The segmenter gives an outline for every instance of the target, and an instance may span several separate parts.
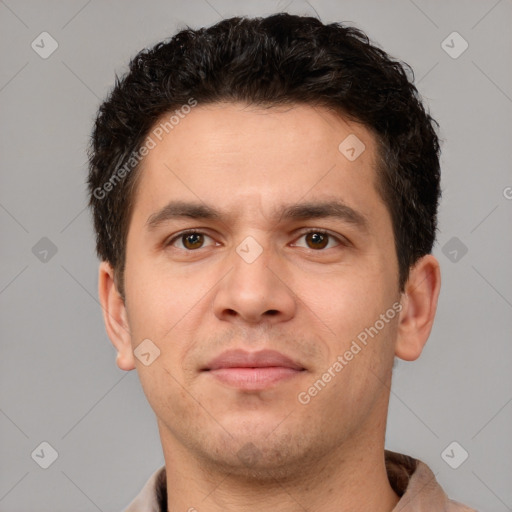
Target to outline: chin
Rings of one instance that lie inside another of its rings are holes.
[[[238,477],[242,480],[246,480],[251,482],[258,481],[262,483],[275,482],[275,479],[282,480],[295,474],[297,470],[297,459],[301,459],[304,457],[296,453],[290,453],[289,450],[276,449],[275,447],[263,447],[258,443],[251,442],[249,441],[237,450],[233,449],[231,451],[223,450],[220,452],[204,454],[208,460],[209,465],[217,471],[221,469],[227,474]]]
[[[211,436],[196,445],[197,454],[207,465],[216,471],[222,470],[228,474],[252,481],[260,481],[264,483],[273,482],[277,479],[284,480],[303,474],[305,467],[317,459],[324,443],[322,432],[316,438],[310,431],[308,435],[302,431],[294,432],[290,430],[275,430],[280,422],[274,422],[272,426],[259,424],[245,429],[228,430],[232,436],[224,432],[220,437]]]

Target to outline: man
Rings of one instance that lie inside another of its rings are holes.
[[[258,19],[231,18],[207,29],[182,31],[172,38],[138,54],[101,108],[96,121],[90,153],[89,189],[100,260],[99,291],[107,332],[118,353],[117,365],[127,371],[137,368],[143,389],[156,415],[165,462],[125,511],[323,511],[465,511],[472,510],[447,498],[430,469],[420,461],[383,449],[394,356],[410,361],[418,358],[432,329],[440,286],[439,264],[431,252],[435,237],[437,208],[440,195],[439,147],[433,119],[427,114],[402,65],[371,44],[360,30],[340,24],[325,25],[313,18],[280,14]]]

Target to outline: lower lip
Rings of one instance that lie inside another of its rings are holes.
[[[261,390],[280,382],[294,377],[302,373],[304,370],[298,370],[287,367],[265,367],[253,368],[235,367],[233,368],[223,368],[207,371],[213,376],[222,382],[229,385],[240,389],[253,390]]]

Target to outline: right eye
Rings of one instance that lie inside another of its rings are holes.
[[[211,237],[201,232],[193,230],[188,230],[178,234],[171,239],[165,246],[174,246],[178,248],[184,250],[191,251],[199,249],[204,246],[205,238],[211,239]],[[176,243],[181,245],[176,246]]]

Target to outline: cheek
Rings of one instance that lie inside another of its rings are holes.
[[[197,413],[196,409],[197,405],[191,397],[190,393],[187,393],[186,387],[181,382],[181,376],[176,375],[176,371],[171,368],[167,361],[161,357],[148,367],[144,367],[140,366],[137,370],[140,382],[145,395],[148,402],[158,418],[166,418],[171,419],[165,423],[171,426],[176,423],[176,417],[183,421]]]
[[[347,326],[345,333],[340,333],[337,337],[332,339],[328,361],[310,380],[302,391],[301,400],[310,400],[309,406],[313,414],[321,416],[325,410],[329,410],[334,424],[350,426],[360,424],[373,408],[389,390],[391,371],[393,360],[392,340],[396,334],[396,322],[391,321],[380,330],[374,330],[375,319],[371,323],[362,314],[358,321],[361,327]]]
[[[163,400],[167,396],[179,396],[183,391],[176,381],[186,384],[193,373],[187,355],[194,346],[203,339],[201,326],[211,314],[208,301],[212,299],[209,294],[215,281],[210,282],[207,276],[200,276],[189,273],[185,276],[160,269],[157,265],[141,266],[131,276],[130,289],[127,289],[127,297],[130,301],[130,324],[133,350],[137,347],[142,340],[149,339],[157,346],[160,354],[153,364],[158,368],[152,373],[151,367],[145,367],[137,361],[142,385],[148,389],[152,389],[158,395],[153,399],[157,401],[159,392]]]
[[[196,282],[193,278],[170,274],[168,270],[159,268],[158,264],[150,265],[142,264],[127,273],[126,290],[132,311],[136,315],[131,315],[137,328],[149,329],[155,338],[162,338],[193,308],[200,298],[201,287],[196,286]]]
[[[380,281],[382,273],[366,268],[361,270],[353,267],[348,267],[337,273],[320,276],[302,276],[300,281],[296,281],[295,292],[302,303],[305,312],[315,324],[323,328],[330,338],[337,340],[338,348],[342,348],[347,339],[357,336],[360,332],[374,324],[381,314],[391,307],[391,301],[386,298],[390,293],[386,289],[386,284]]]
[[[372,390],[377,394],[387,380],[393,359],[393,346],[396,335],[398,312],[393,307],[397,299],[390,291],[389,284],[383,281],[383,273],[373,272],[367,268],[366,272],[351,272],[338,279],[331,279],[328,284],[324,283],[315,288],[315,293],[307,292],[307,288],[303,289],[304,303],[317,314],[311,316],[310,328],[316,324],[322,331],[320,338],[324,346],[327,357],[324,368],[319,368],[316,378],[324,376],[330,390],[324,394],[325,405],[330,399],[341,403],[345,400],[363,403],[372,396]]]

